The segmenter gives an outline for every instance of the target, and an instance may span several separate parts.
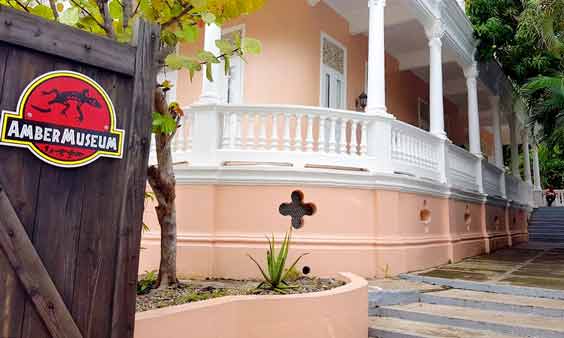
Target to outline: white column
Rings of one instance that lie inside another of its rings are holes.
[[[493,96],[490,100],[492,108],[492,125],[494,137],[494,153],[495,165],[500,168],[504,168],[503,151],[503,147],[501,129],[500,117],[499,96]]]
[[[205,69],[202,70],[203,79],[202,82],[202,92],[198,103],[204,104],[219,103],[220,97],[218,87],[218,82],[221,75],[221,64],[212,64],[212,76],[214,81],[210,81],[207,79]],[[208,51],[217,56],[220,52],[215,43],[216,41],[221,39],[221,27],[215,24],[205,25],[204,50]]]
[[[432,27],[424,29],[429,40],[428,44],[430,52],[430,107],[430,132],[442,138],[446,138],[446,134],[444,128],[443,86],[442,55],[442,43],[441,39],[444,34],[444,30],[440,20],[436,20],[432,26]]]
[[[383,114],[387,115],[385,81],[385,55],[384,32],[384,9],[386,4],[386,0],[369,0],[368,3],[370,13],[369,26],[369,45],[368,68],[368,74],[367,103],[366,112],[373,114]]]
[[[469,134],[469,146],[471,153],[481,157],[482,155],[480,137],[480,127],[478,105],[477,79],[478,73],[477,64],[475,63],[465,69],[464,72],[466,78],[468,97],[468,112]]]
[[[517,138],[518,136],[519,122],[516,116],[513,116],[510,125],[511,150],[511,163],[512,173],[514,177],[521,178],[520,174],[519,163],[518,142]]]
[[[524,158],[524,162],[525,180],[527,183],[532,185],[531,166],[530,161],[529,136],[529,132],[527,128],[525,128],[523,132],[523,146]]]
[[[532,147],[533,153],[533,162],[534,182],[534,189],[537,190],[542,190],[541,184],[540,171],[539,159],[538,150],[538,145],[534,142]]]

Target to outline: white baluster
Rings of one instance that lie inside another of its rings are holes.
[[[283,144],[283,148],[286,152],[291,150],[291,140],[290,136],[291,122],[291,114],[289,113],[285,113],[284,116],[284,123]]]
[[[352,120],[351,129],[350,153],[350,154],[355,155],[359,155],[359,147],[360,145],[358,141],[357,134],[358,124],[358,120]]]
[[[234,113],[235,117],[235,137],[234,148],[239,149],[243,148],[242,147],[243,138],[242,119],[242,114],[240,113]]]
[[[365,156],[367,153],[367,121],[362,121],[361,124],[361,141],[360,154],[361,156]]]
[[[336,139],[337,119],[336,117],[332,116],[330,118],[330,128],[329,149],[329,153],[336,153],[337,140]]]
[[[247,128],[248,130],[246,142],[246,148],[251,149],[255,149],[255,128],[256,126],[255,121],[255,117],[254,115],[249,113],[248,115],[247,113]]]
[[[300,115],[296,114],[295,113],[296,126],[294,138],[294,147],[295,151],[303,151],[302,134],[302,129],[301,125],[302,123],[302,119]]]
[[[257,114],[258,120],[259,126],[258,124],[259,130],[259,134],[258,147],[261,149],[266,149],[266,121],[266,114]]]
[[[347,126],[348,122],[346,119],[342,118],[340,120],[341,124],[340,127],[341,133],[340,131],[339,149],[339,153],[342,154],[346,154],[347,152]]]
[[[188,122],[188,128],[186,129],[188,142],[187,143],[187,147],[188,149],[192,149],[193,134],[194,128],[194,113],[188,113],[187,124]]]
[[[236,147],[236,140],[238,136],[238,128],[237,113],[230,113],[228,119],[229,117],[230,122],[229,147],[231,149],[235,149]]]
[[[223,122],[222,139],[221,148],[224,149],[228,147],[230,138],[231,138],[231,122],[229,117],[229,113],[223,113]]]
[[[278,150],[279,141],[278,136],[278,115],[279,114],[275,113],[272,116],[272,131],[271,135],[270,148],[273,150]]]
[[[318,148],[318,152],[326,152],[326,139],[325,126],[326,118],[320,114],[319,119],[319,131]]]
[[[314,140],[313,137],[313,116],[309,113],[307,116],[307,121],[306,140],[306,151],[311,152],[313,151]]]

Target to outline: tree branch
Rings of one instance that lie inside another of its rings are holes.
[[[29,13],[30,12],[28,8],[26,8],[28,7],[24,5],[18,0],[14,0],[19,6],[27,12]]]
[[[55,19],[55,21],[58,21],[59,15],[58,10],[57,12],[56,1],[54,0],[49,0],[49,3]]]
[[[110,15],[109,10],[109,0],[99,0],[97,1],[98,7],[99,9],[104,21],[103,26],[109,38],[114,39],[115,39],[115,34],[113,24],[113,20]]]
[[[166,29],[168,28],[179,21],[179,20],[190,12],[194,7],[191,5],[187,5],[187,7],[186,7],[177,15],[161,25],[162,29]]]
[[[123,19],[122,26],[124,31],[126,30],[129,25],[129,20],[131,19],[132,15],[132,0],[122,0],[121,2],[123,10]]]
[[[104,30],[105,32],[105,28],[103,24],[104,23],[99,22],[93,14],[91,13],[84,7],[80,4],[78,3],[74,0],[70,0],[73,4],[79,8],[96,22],[98,26]]]

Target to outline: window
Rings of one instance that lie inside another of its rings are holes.
[[[320,100],[321,106],[329,108],[342,109],[346,109],[346,49],[338,42],[334,39],[323,33],[322,32],[321,37],[321,95]]]
[[[418,98],[418,127],[427,131],[431,130],[430,129],[430,112],[429,103],[421,98]]]

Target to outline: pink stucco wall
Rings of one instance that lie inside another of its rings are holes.
[[[187,336],[201,338],[279,338],[296,337],[319,338],[367,338],[368,318],[366,314],[368,304],[367,281],[351,274],[344,274],[340,277],[349,283],[336,289],[315,293],[296,295],[264,296],[232,296],[149,311],[137,314],[135,322],[135,338],[175,338]]]
[[[310,253],[301,262],[299,268],[309,265],[314,275],[322,276],[331,275],[338,271],[350,271],[366,277],[372,277],[418,270],[476,255],[508,245],[510,234],[517,243],[526,235],[526,212],[508,210],[511,215],[515,214],[516,224],[500,225],[497,231],[491,224],[492,218],[505,212],[504,208],[498,209],[481,204],[420,194],[372,189],[338,188],[307,186],[191,185],[178,185],[177,191],[178,247],[178,270],[182,277],[227,277],[236,278],[259,277],[259,272],[246,255],[251,254],[263,263],[267,245],[263,235],[274,233],[279,239],[289,227],[290,219],[277,213],[280,203],[287,202],[293,190],[301,190],[305,195],[305,200],[316,203],[317,213],[312,217],[306,217],[304,228],[295,231],[291,257],[304,253]],[[158,225],[151,205],[146,205],[145,222],[151,226],[151,231],[143,235],[140,272],[157,269],[159,258],[159,240]]]
[[[364,34],[351,35],[346,20],[323,2],[312,8],[305,0],[273,0],[266,3],[265,7],[255,13],[224,25],[225,28],[244,24],[247,36],[259,39],[263,45],[263,52],[257,56],[247,56],[248,62],[245,66],[244,83],[244,102],[251,104],[290,104],[319,106],[320,94],[320,44],[321,32],[328,34],[347,48],[347,109],[355,110],[355,100],[365,89],[365,72],[368,53],[368,39]],[[418,126],[418,97],[428,101],[429,91],[428,84],[410,71],[400,71],[398,61],[387,53],[386,58],[386,89],[388,110],[400,120]],[[456,144],[467,144],[466,112],[460,112],[453,103],[446,99],[444,101],[445,114],[449,116],[446,128],[449,132],[449,138]],[[181,71],[178,82],[178,99],[181,104],[188,105],[196,101],[201,91],[201,74],[197,74],[191,83],[186,72]],[[201,38],[198,43],[181,46],[181,53],[191,55],[203,45]]]

